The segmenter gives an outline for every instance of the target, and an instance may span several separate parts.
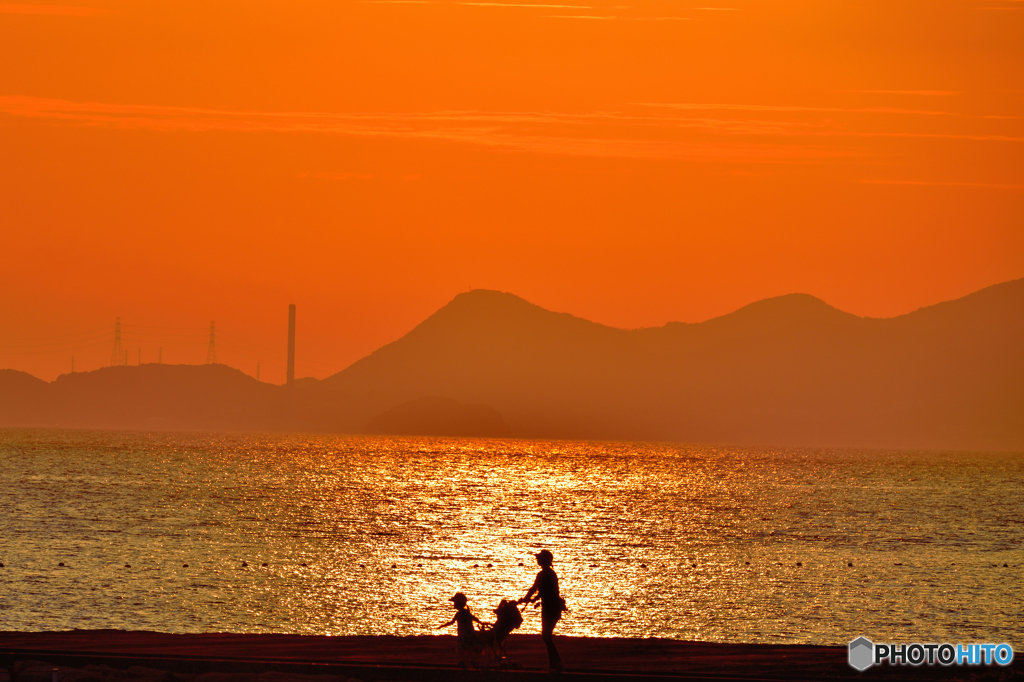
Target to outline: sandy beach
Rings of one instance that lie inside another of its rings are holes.
[[[107,682],[111,680],[138,680],[145,682],[342,682],[349,680],[525,680],[547,674],[543,643],[537,635],[511,635],[506,646],[509,661],[523,667],[515,670],[458,670],[452,636],[387,637],[340,637],[258,634],[178,634],[109,630],[77,630],[64,632],[0,632],[1,682],[53,682],[53,666],[59,667],[58,682]],[[562,676],[574,679],[643,679],[666,678],[699,679],[939,679],[943,680],[1024,679],[1024,671],[1018,661],[1007,667],[876,667],[860,674],[848,666],[845,647],[786,645],[719,644],[656,639],[633,639],[560,637],[556,639],[567,667]]]

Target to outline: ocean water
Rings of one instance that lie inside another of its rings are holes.
[[[659,637],[706,641],[843,644],[861,634],[877,641],[990,641],[1024,645],[1021,605],[1024,601],[1024,454],[767,449],[656,444],[363,437],[115,433],[0,429],[0,630],[141,629],[171,632],[275,632],[325,634],[430,634],[453,613],[447,597],[461,590],[484,620],[502,597],[521,597],[536,574],[533,552],[550,548],[570,610],[556,632],[569,635]],[[523,631],[539,631],[539,612],[528,608]]]

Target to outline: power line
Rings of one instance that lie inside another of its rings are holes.
[[[45,342],[54,339],[62,339],[70,337],[89,336],[94,335],[101,332],[105,333],[109,333],[109,328],[104,326],[100,328],[47,336],[23,339],[17,345],[28,345],[36,343]],[[0,344],[1,347],[9,344]]]
[[[15,342],[0,344],[0,349],[5,348],[32,348],[52,346],[61,347],[80,342],[88,342],[98,340],[104,340],[108,341],[112,338],[108,329],[101,334],[97,333],[93,333],[76,337],[69,337],[65,339],[43,340],[36,341],[26,340]]]
[[[75,342],[66,342],[40,345],[36,344],[24,344],[18,345],[0,346],[0,355],[17,354],[30,354],[52,352],[56,352],[78,348],[110,343],[112,337],[108,334],[101,337],[96,337]]]
[[[123,334],[122,337],[123,342],[140,343],[158,343],[165,342],[183,344],[207,344],[209,340],[201,335],[197,335],[185,338],[181,337],[153,336],[143,336],[131,334]]]
[[[256,360],[267,355],[279,355],[283,349],[279,347],[274,349],[269,348],[265,345],[249,341],[220,330],[218,336],[222,348],[227,347],[233,352]],[[326,369],[332,369],[337,367],[339,363],[307,358],[304,354],[300,364],[317,366]]]
[[[0,350],[0,356],[25,355],[41,355],[58,353],[62,353],[71,350],[75,350],[93,348],[99,346],[104,346],[110,343],[110,338],[108,337],[97,341],[86,344],[75,344],[59,347],[29,350],[6,351]]]
[[[205,327],[181,326],[146,325],[129,324],[125,324],[122,326],[126,329],[144,329],[169,330],[199,332],[205,331]]]
[[[256,360],[258,364],[264,355],[277,355],[282,349],[270,349],[265,345],[252,342],[219,330],[217,334],[218,344],[223,352],[224,348],[232,355],[240,355],[249,359]],[[323,369],[337,371],[338,363],[334,362],[327,362],[303,357],[300,364],[307,365],[313,365]]]

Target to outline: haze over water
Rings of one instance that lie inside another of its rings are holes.
[[[1023,642],[1019,606],[1022,601],[1024,455],[740,448],[658,444],[320,436],[207,435],[0,430],[0,630],[125,629],[176,632],[279,632],[317,634],[432,634],[452,614],[448,596],[463,590],[473,611],[486,620],[501,598],[522,596],[537,570],[531,553],[549,547],[571,610],[557,631],[568,635],[658,637],[712,641],[842,644],[861,634],[880,641]],[[539,632],[539,613],[529,609],[522,632]]]

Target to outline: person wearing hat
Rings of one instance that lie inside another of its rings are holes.
[[[467,655],[479,650],[482,647],[473,624],[482,622],[468,609],[468,599],[462,592],[458,592],[449,599],[457,610],[455,616],[449,621],[437,628],[441,629],[457,623],[457,650],[460,655],[460,666],[465,667]]]
[[[565,602],[560,596],[559,592],[558,577],[552,567],[553,559],[552,553],[545,549],[535,555],[537,562],[541,567],[532,586],[518,603],[529,603],[541,600],[542,624],[542,639],[547,649],[550,669],[559,672],[562,668],[561,660],[553,641],[553,631],[562,614],[566,609]]]

